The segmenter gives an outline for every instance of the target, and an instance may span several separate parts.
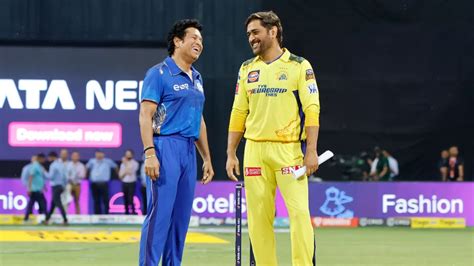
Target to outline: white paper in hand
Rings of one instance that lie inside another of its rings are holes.
[[[319,154],[318,161],[319,165],[323,164],[325,162],[329,159],[334,156],[334,153],[328,150],[326,151],[320,155]],[[306,173],[306,167],[304,166],[296,170],[291,170],[293,178],[296,179],[297,179]]]

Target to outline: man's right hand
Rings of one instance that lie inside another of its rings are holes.
[[[160,164],[158,159],[156,156],[152,156],[147,159],[145,159],[145,172],[147,176],[149,176],[154,182],[159,177],[160,171],[159,173]]]
[[[228,155],[227,157],[226,168],[227,174],[229,178],[230,179],[236,182],[240,181],[237,178],[235,174],[237,174],[238,175],[240,175],[240,168],[239,161],[236,155],[234,154],[232,155]]]

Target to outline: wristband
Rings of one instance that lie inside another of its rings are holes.
[[[146,147],[143,151],[144,154],[147,150],[154,149],[156,148],[154,146],[148,146],[150,147]]]
[[[151,157],[156,157],[156,155],[154,154],[148,156],[147,157],[146,155],[145,160],[148,159],[153,158]]]

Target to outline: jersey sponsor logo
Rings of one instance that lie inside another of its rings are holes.
[[[238,94],[239,90],[239,85],[240,84],[236,83],[235,92],[236,96]]]
[[[306,71],[305,80],[307,81],[313,79],[315,79],[313,70],[311,69],[307,69]]]
[[[287,89],[283,88],[268,88],[267,85],[258,85],[258,87],[253,89],[248,90],[249,94],[259,94],[264,93],[266,97],[267,96],[275,97],[276,96],[279,94],[287,92]]]
[[[247,83],[253,83],[258,81],[259,79],[259,74],[260,70],[255,70],[248,73],[248,78]]]
[[[303,166],[295,165],[297,166],[292,166],[282,167],[281,170],[282,175],[287,175],[292,173],[292,170],[295,171],[301,168]]]
[[[259,167],[245,167],[245,176],[261,176],[261,168]]]
[[[277,78],[277,80],[281,80],[280,81],[284,80],[288,80],[288,73],[284,71],[281,71],[276,74]]]
[[[182,84],[178,85],[178,84],[173,85],[173,90],[176,91],[187,90],[189,89],[189,85],[186,83]]]
[[[309,93],[312,94],[317,93],[318,91],[318,89],[316,83],[310,83],[308,86]]]

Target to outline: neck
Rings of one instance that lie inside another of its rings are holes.
[[[179,56],[175,54],[174,53],[171,57],[175,62],[181,70],[185,71],[187,73],[191,71],[191,67],[192,63],[187,62],[182,56]]]
[[[268,63],[273,61],[283,54],[283,50],[278,44],[274,44],[273,46],[266,51],[260,56],[264,62]]]

